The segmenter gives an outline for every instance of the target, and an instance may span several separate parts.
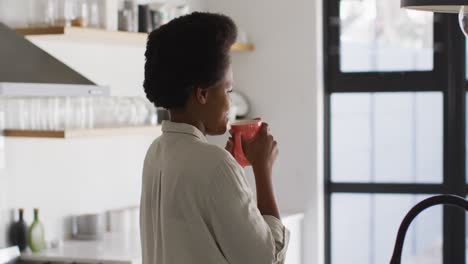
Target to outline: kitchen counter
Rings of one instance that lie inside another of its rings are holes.
[[[106,233],[101,241],[70,240],[64,241],[62,245],[58,248],[54,248],[48,249],[39,253],[26,253],[21,255],[21,259],[26,261],[43,262],[62,262],[91,263],[114,264],[137,264],[141,263],[141,257],[140,242],[137,231],[130,235]]]
[[[101,241],[88,241],[70,240],[64,241],[60,247],[48,249],[39,253],[25,253],[21,255],[21,259],[26,261],[43,262],[87,263],[114,264],[141,264],[141,252],[139,236],[137,231],[130,234],[124,234],[106,233]],[[299,264],[301,259],[301,239],[303,214],[297,213],[286,213],[282,215],[282,220],[284,224],[291,232],[289,248],[286,257],[286,264]]]

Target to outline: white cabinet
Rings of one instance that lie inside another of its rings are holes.
[[[56,249],[48,249],[40,253],[28,253],[20,255],[22,260],[28,262],[42,263],[47,262],[58,263],[103,264],[141,264],[141,250],[139,244],[139,238],[137,234],[118,234],[106,233],[102,241],[79,241],[75,240],[69,241],[65,241],[61,247]]]
[[[303,250],[302,246],[303,220],[303,214],[284,214],[282,217],[282,222],[290,232],[290,237],[289,244],[286,256],[285,264],[302,264],[302,256]]]

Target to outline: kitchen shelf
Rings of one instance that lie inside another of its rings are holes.
[[[233,44],[231,48],[231,51],[253,51],[255,50],[255,46],[253,44],[245,43],[241,43],[237,42]]]
[[[54,27],[21,28],[16,28],[16,32],[29,38],[38,38],[52,40],[56,40],[76,42],[93,43],[103,44],[122,45],[141,47],[145,47],[148,33],[142,33],[118,31],[109,31],[101,29],[74,27],[68,27],[56,26]],[[252,51],[255,49],[254,45],[247,43],[235,43],[230,50],[235,51]]]
[[[75,138],[86,137],[109,136],[128,135],[139,134],[154,135],[158,136],[161,132],[161,126],[144,126],[140,127],[131,127],[109,128],[83,129],[75,129],[55,131],[27,130],[4,130],[4,136],[9,137],[20,137],[43,138]]]

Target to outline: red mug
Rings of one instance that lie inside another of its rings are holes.
[[[245,120],[237,120],[231,124],[231,129],[233,133],[233,156],[242,167],[250,166],[250,163],[245,156],[242,148],[242,144],[241,135],[244,140],[249,140],[255,137],[260,129],[263,122],[257,119],[247,119]]]

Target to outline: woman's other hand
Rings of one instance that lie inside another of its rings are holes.
[[[246,140],[242,139],[242,147],[247,160],[251,163],[254,168],[264,169],[271,172],[272,168],[277,157],[279,152],[278,148],[277,143],[273,136],[271,135],[269,127],[267,123],[262,123],[262,127],[260,129],[258,133],[254,138],[250,140]]]

